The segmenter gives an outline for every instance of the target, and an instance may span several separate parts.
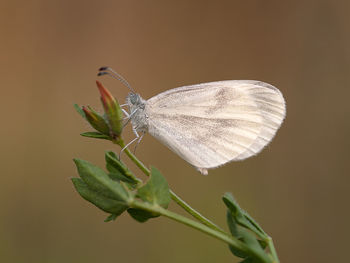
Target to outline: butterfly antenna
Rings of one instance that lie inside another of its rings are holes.
[[[98,76],[108,75],[118,80],[128,88],[131,92],[135,93],[135,92],[132,88],[130,84],[119,74],[112,69],[113,68],[107,67],[102,67],[98,69],[100,70],[99,71]]]

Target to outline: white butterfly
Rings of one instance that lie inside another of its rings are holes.
[[[140,95],[133,92],[127,96],[126,102],[130,110],[129,115],[135,133],[138,137],[138,131],[143,134],[147,132],[157,139],[192,165],[202,174],[208,174],[207,169],[215,168],[231,161],[243,160],[258,153],[271,141],[282,122],[286,112],[285,101],[280,91],[272,85],[260,81],[246,80],[228,80],[181,87],[169,90],[159,94],[145,101]]]

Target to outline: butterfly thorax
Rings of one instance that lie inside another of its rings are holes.
[[[129,93],[126,99],[126,102],[129,107],[129,110],[130,118],[133,128],[137,131],[143,132],[147,132],[148,130],[148,124],[147,120],[148,118],[145,110],[146,106],[146,101],[138,94],[133,93]]]

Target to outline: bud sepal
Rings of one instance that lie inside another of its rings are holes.
[[[110,129],[105,119],[93,109],[92,108],[88,106],[88,107],[83,106],[82,109],[84,111],[86,118],[92,127],[99,132],[106,135],[110,135]]]

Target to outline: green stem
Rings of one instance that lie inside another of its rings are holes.
[[[133,155],[127,147],[124,151],[129,158],[135,163],[146,176],[150,176],[150,170],[137,158],[134,154]]]
[[[222,233],[226,234],[226,232],[218,226],[202,215],[194,209],[177,195],[171,190],[170,191],[171,197],[173,201],[174,201],[180,206],[187,212],[205,225],[209,227]],[[150,171],[135,155],[131,153],[129,149],[126,148],[125,151],[126,155],[143,171],[145,175],[150,176]]]
[[[265,257],[261,257],[260,255],[256,253],[247,246],[244,243],[233,237],[211,228],[198,222],[178,214],[170,211],[161,207],[149,204],[135,200],[133,200],[129,205],[134,208],[145,210],[149,212],[156,213],[181,223],[198,230],[213,237],[226,243],[239,250],[247,253],[253,255],[260,260],[265,263],[270,263]]]
[[[194,209],[178,196],[172,191],[170,189],[170,193],[173,201],[174,201],[179,205],[186,211],[195,218],[201,222],[205,225],[209,227],[222,233],[226,234],[226,232],[218,226],[202,215]]]
[[[267,241],[269,249],[274,260],[273,263],[278,263],[280,262],[278,257],[277,254],[276,250],[274,246],[273,241],[271,237],[268,237]]]

